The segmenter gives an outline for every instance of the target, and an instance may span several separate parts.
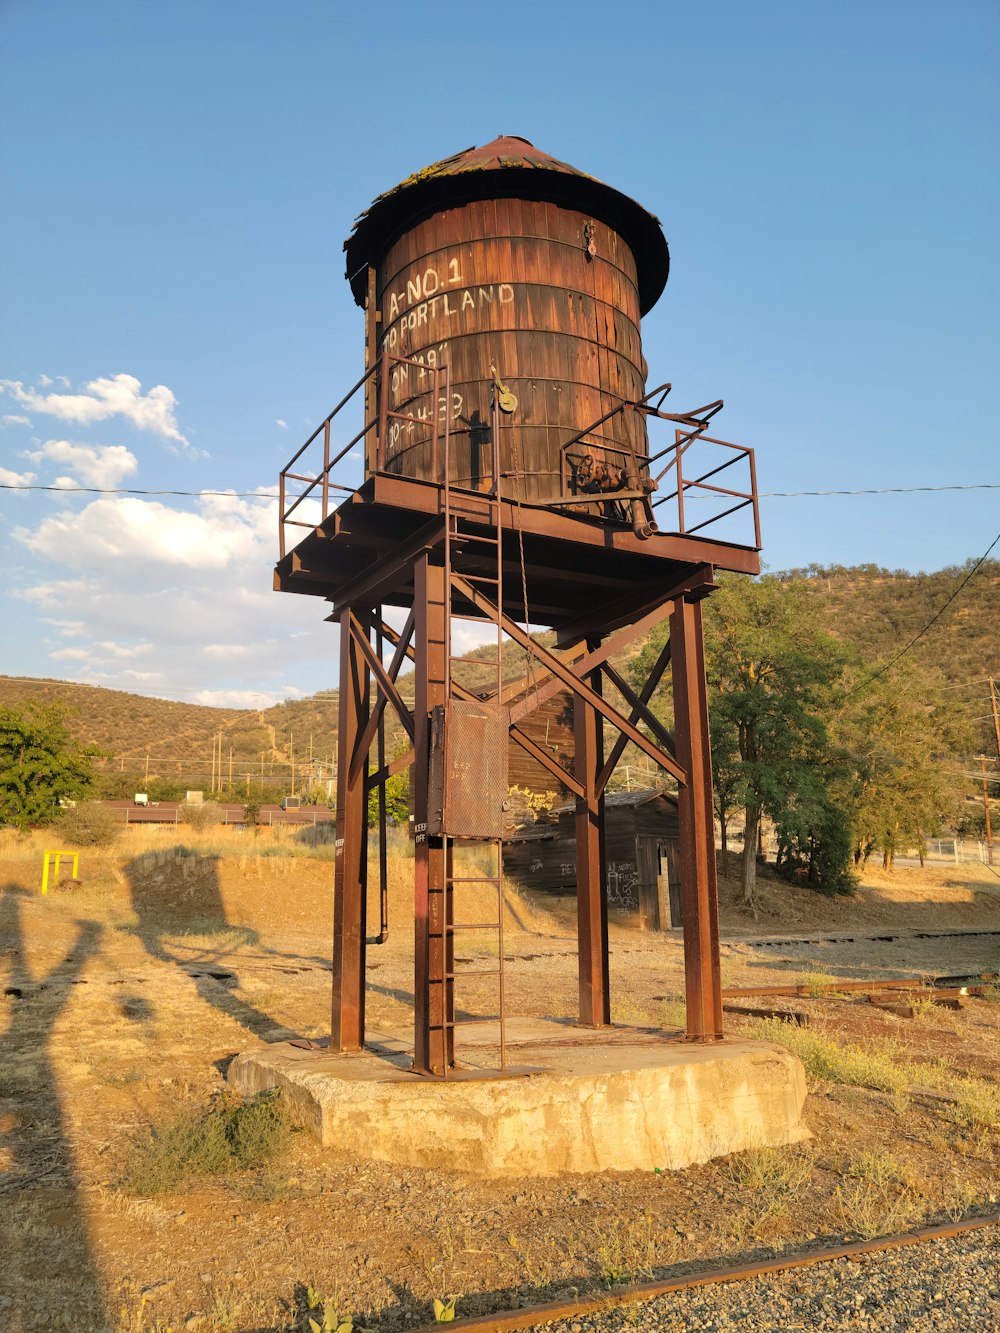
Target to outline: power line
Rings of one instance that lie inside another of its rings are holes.
[[[264,492],[242,492],[230,490],[200,490],[196,491],[165,489],[112,488],[9,483],[0,483],[1,490],[110,495],[163,496],[194,498],[205,497],[279,499],[278,493]],[[893,487],[846,490],[804,490],[792,492],[758,492],[758,499],[929,493],[1000,489],[1000,483],[978,483],[963,485]]]
[[[978,484],[934,486],[923,486],[876,488],[849,490],[824,490],[785,492],[758,492],[758,498],[776,498],[871,495],[922,493],[992,489],[1000,489],[1000,483],[980,483]]]
[[[278,493],[247,492],[212,490],[189,491],[168,489],[152,490],[129,488],[104,488],[94,487],[4,483],[0,482],[0,489],[19,491],[35,491],[65,493],[80,493],[116,495],[169,496],[197,498],[205,496],[235,498],[279,499]]]
[[[1000,540],[1000,531],[988,548],[961,582],[934,615],[918,633],[897,655],[866,679],[849,691],[843,698],[848,698],[884,674],[906,655],[937,621],[970,581]]]

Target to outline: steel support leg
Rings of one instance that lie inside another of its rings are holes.
[[[696,594],[676,599],[670,621],[670,630],[677,758],[687,774],[687,781],[679,790],[679,840],[686,997],[687,1033],[689,1040],[710,1041],[723,1036],[712,775],[700,597]]]
[[[366,899],[367,887],[367,761],[359,765],[353,779],[350,772],[353,753],[368,720],[370,673],[352,632],[349,613],[343,615],[340,622],[340,679],[338,739],[337,840],[334,885],[333,984],[331,1049],[344,1052],[359,1051],[364,1044]],[[370,617],[366,613],[355,613],[360,632],[367,632]]]
[[[428,784],[431,708],[444,703],[447,659],[445,600],[447,594],[445,570],[424,556],[417,560],[414,571],[415,652],[414,763],[415,862],[414,1069],[419,1073],[442,1076],[453,1062],[453,1030],[449,1025],[454,1019],[453,984],[448,974],[454,972],[453,943],[445,928],[452,919],[449,868],[450,855],[443,837],[428,838]]]
[[[576,799],[577,898],[580,1025],[598,1028],[610,1024],[606,863],[605,857],[604,798],[598,783],[603,763],[603,720],[594,707],[578,695],[574,695],[575,775],[585,795]],[[601,693],[601,671],[594,671],[589,680],[592,689]],[[598,640],[588,645],[592,650],[598,646]]]

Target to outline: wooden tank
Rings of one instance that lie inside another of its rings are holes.
[[[524,139],[508,137],[427,168],[374,202],[347,243],[348,277],[367,315],[369,356],[387,352],[389,421],[381,466],[407,476],[440,482],[443,474],[442,424],[448,418],[451,480],[478,489],[492,486],[490,436],[494,375],[517,402],[513,411],[500,413],[501,493],[514,498],[546,501],[577,489],[582,459],[623,467],[631,450],[641,462],[648,451],[643,418],[632,411],[616,413],[575,446],[570,441],[621,403],[638,401],[646,392],[639,319],[662,292],[669,266],[666,242],[655,218],[626,196],[535,149]],[[430,371],[446,365],[451,376],[448,394]]]

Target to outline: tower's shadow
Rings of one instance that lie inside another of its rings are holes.
[[[231,961],[232,931],[239,930],[242,943],[258,945],[257,932],[228,923],[219,880],[218,855],[178,854],[179,848],[140,854],[124,866],[133,908],[138,923],[134,930],[150,957],[174,967],[193,980],[197,995],[208,1005],[240,1023],[251,1035],[266,1040],[283,1040],[297,1034],[234,993],[240,978]],[[218,947],[211,946],[213,935],[219,938]],[[197,936],[197,941],[185,942],[185,936]]]

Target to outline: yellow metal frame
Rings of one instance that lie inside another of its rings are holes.
[[[78,876],[79,853],[64,851],[46,851],[44,855],[43,872],[41,892],[43,896],[48,893],[50,874],[50,868],[54,868],[53,887],[59,883],[61,862],[63,858],[72,859],[72,876],[75,880]]]

